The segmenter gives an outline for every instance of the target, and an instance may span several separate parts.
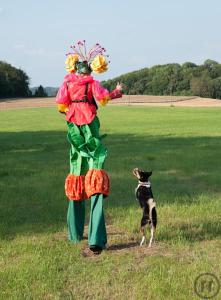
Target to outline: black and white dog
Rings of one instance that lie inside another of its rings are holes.
[[[141,170],[137,168],[133,169],[133,174],[137,177],[138,181],[138,185],[135,190],[135,194],[136,198],[139,202],[140,206],[141,207],[143,211],[143,215],[141,221],[141,225],[140,229],[142,234],[142,239],[140,245],[141,247],[144,243],[146,238],[145,235],[145,228],[147,224],[149,224],[151,229],[151,235],[148,248],[149,246],[150,248],[153,242],[154,242],[156,226],[157,225],[157,221],[156,202],[154,201],[150,180],[149,182],[149,178],[152,174],[152,170],[151,172]]]

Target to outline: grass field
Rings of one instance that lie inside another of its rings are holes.
[[[63,188],[64,180],[68,172],[69,146],[66,140],[66,129],[63,116],[58,114],[55,109],[47,108],[0,111],[0,118],[0,242],[0,299],[147,299],[162,300],[201,299],[194,293],[194,280],[199,274],[207,272],[215,274],[220,280],[221,270],[221,222],[220,202],[221,198],[221,110],[213,108],[155,108],[127,107],[109,107],[98,110],[102,126],[101,132],[109,134],[104,141],[109,151],[106,167],[111,179],[111,194],[104,205],[108,227],[108,237],[109,249],[105,251],[97,258],[85,258],[81,256],[81,249],[87,245],[87,238],[77,245],[69,243],[66,238],[66,213],[68,202],[65,198]],[[140,240],[139,227],[141,212],[134,198],[134,189],[137,183],[131,172],[134,167],[153,169],[152,182],[154,195],[157,201],[159,224],[157,231],[157,244],[151,249],[137,247]],[[213,299],[221,299],[221,293]]]

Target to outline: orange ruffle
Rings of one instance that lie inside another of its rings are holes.
[[[104,195],[107,196],[108,196],[110,187],[109,178],[107,174],[104,170],[93,169],[88,171],[85,177],[85,191],[87,195],[88,198],[95,194],[99,193]]]
[[[68,105],[64,104],[58,104],[58,111],[62,113],[67,113],[68,111]]]
[[[85,193],[85,176],[83,175],[77,176],[73,174],[69,174],[66,179],[65,182],[65,191],[66,195],[69,199],[70,200],[78,201],[86,199],[87,197]]]

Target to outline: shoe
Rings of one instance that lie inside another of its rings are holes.
[[[90,246],[90,250],[96,255],[97,255],[101,254],[102,250],[102,248],[98,246],[94,245],[92,246]]]
[[[94,257],[100,255],[102,251],[102,248],[101,248],[97,246],[91,246],[93,247],[83,249],[81,253],[83,255],[81,256],[88,257]]]

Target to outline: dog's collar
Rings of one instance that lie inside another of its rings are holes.
[[[146,182],[140,182],[139,180],[138,187],[143,186],[145,186],[149,188],[150,186],[151,188],[151,184],[150,181]]]

